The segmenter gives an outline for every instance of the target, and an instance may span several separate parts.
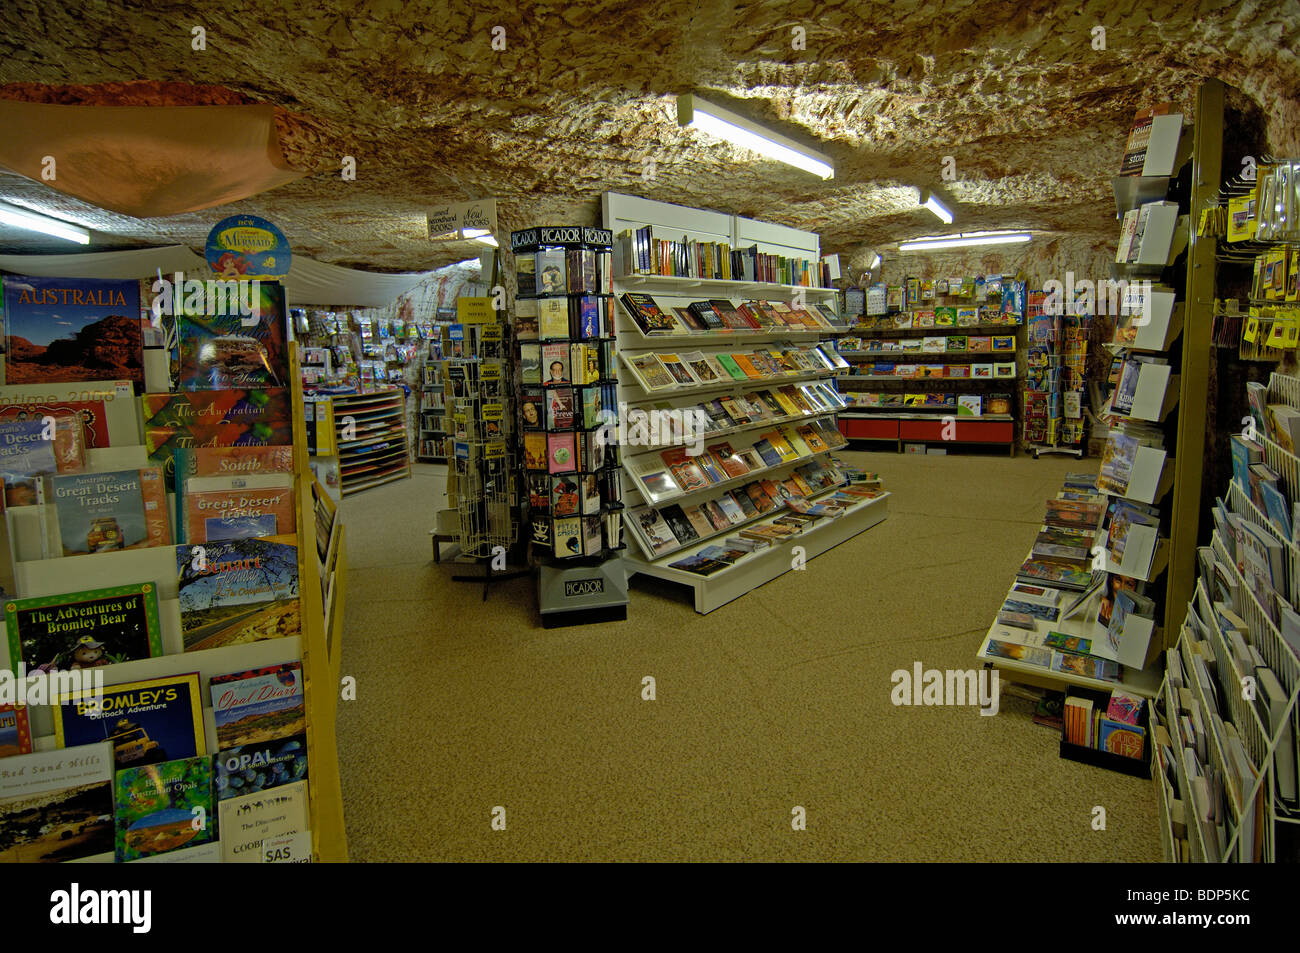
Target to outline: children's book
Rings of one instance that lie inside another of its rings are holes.
[[[182,639],[186,652],[241,644],[298,634],[301,630],[297,544],[294,535],[186,544],[176,547],[176,558]]]
[[[107,741],[113,745],[116,770],[201,755],[207,752],[198,673],[189,673],[103,687],[102,695],[76,698],[61,693],[52,707],[56,739],[61,748]]]
[[[212,677],[210,688],[219,749],[223,751],[236,746],[250,745],[300,734],[306,730],[302,669],[300,661]]]
[[[156,586],[152,582],[57,595],[9,600],[4,604],[11,664],[15,665],[21,660],[30,672],[39,671],[50,672],[92,668],[163,655]]]

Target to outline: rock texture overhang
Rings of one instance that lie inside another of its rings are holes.
[[[0,14],[0,97],[33,101],[153,104],[268,103],[276,106],[287,162],[309,176],[251,200],[204,213],[144,222],[86,208],[28,180],[0,175],[0,197],[61,211],[109,234],[101,244],[180,241],[198,247],[218,212],[254,211],[278,221],[302,252],[335,263],[416,271],[470,256],[472,247],[431,248],[425,240],[422,209],[436,202],[496,195],[503,230],[538,222],[595,221],[600,191],[614,189],[816,229],[852,270],[863,249],[934,231],[939,221],[914,207],[911,185],[939,184],[944,156],[952,156],[957,175],[947,186],[964,228],[1025,227],[1044,236],[1032,254],[1071,261],[1115,242],[1109,179],[1118,165],[1128,123],[1138,106],[1168,98],[1188,110],[1199,78],[1215,75],[1237,89],[1235,104],[1258,115],[1265,147],[1275,155],[1300,153],[1300,76],[1294,41],[1300,17],[1297,3],[1110,4],[988,0],[869,4],[804,0],[717,3],[529,2],[494,11],[475,3],[383,0],[223,4],[219,16],[176,5],[63,4],[10,0]],[[673,97],[685,91],[711,92],[831,154],[837,175],[828,183],[676,127]],[[12,232],[0,232],[0,244],[34,246]],[[348,156],[356,160],[355,182],[339,175]],[[207,48],[194,49],[199,27]]]

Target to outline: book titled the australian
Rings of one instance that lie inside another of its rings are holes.
[[[172,536],[166,502],[166,489],[161,468],[155,466],[134,470],[58,475],[50,477],[47,502],[53,502],[57,512],[63,555],[68,556],[171,544]]]
[[[275,666],[212,677],[210,685],[219,748],[223,750],[238,746],[255,744],[300,734],[305,731],[304,696],[301,663],[295,662]]]
[[[161,858],[168,853],[209,845],[217,850],[217,824],[211,821],[215,817],[210,757],[201,756],[180,759],[118,771],[115,780],[115,813],[116,825],[115,858],[118,863]]]
[[[165,468],[170,486],[174,478],[173,453],[178,448],[269,446],[292,445],[292,426],[289,392],[282,388],[267,389],[234,389],[178,393],[146,394],[141,398],[145,439],[150,461]]]
[[[206,754],[207,750],[198,673],[190,673],[104,687],[101,694],[73,699],[61,696],[52,707],[58,746],[68,747],[106,741],[113,745],[115,766],[117,770]]]
[[[187,652],[295,635],[301,632],[297,537],[282,536],[187,544],[176,547],[178,590],[183,645]]]
[[[163,655],[156,588],[152,582],[131,585],[57,595],[8,600],[4,605],[11,664],[24,663],[29,671],[71,671]]]
[[[181,315],[177,320],[180,351],[179,379],[183,390],[192,391],[284,387],[289,383],[286,342],[286,315],[283,287],[274,282],[261,282],[258,314],[238,314],[193,316]]]

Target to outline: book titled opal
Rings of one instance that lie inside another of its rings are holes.
[[[56,506],[63,555],[68,556],[171,544],[171,535],[162,470],[156,466],[135,470],[59,475],[50,478],[49,498]]]
[[[101,694],[75,699],[60,696],[53,707],[55,733],[59,746],[66,747],[108,741],[113,745],[115,768],[120,769],[158,763],[205,754],[207,750],[198,673],[188,673],[104,687]]]
[[[10,600],[4,604],[11,663],[22,661],[30,671],[65,671],[91,668],[163,655],[156,588],[151,582],[58,595]]]
[[[243,744],[222,750],[214,760],[216,797],[218,801],[266,791],[305,780],[308,776],[308,762],[305,732],[259,742]]]
[[[115,781],[115,859],[119,863],[153,858],[172,852],[216,842],[217,826],[214,822],[211,761],[206,757],[193,757],[118,771]]]
[[[268,538],[250,538],[202,544],[187,544],[176,547],[179,604],[183,642],[186,652],[259,641],[300,633],[301,624],[299,599],[298,550],[293,536]]]

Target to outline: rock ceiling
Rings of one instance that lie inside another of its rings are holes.
[[[391,270],[423,270],[470,256],[476,246],[431,246],[425,239],[423,209],[442,202],[497,196],[501,227],[597,220],[599,195],[606,188],[818,230],[824,246],[860,266],[867,249],[942,230],[938,220],[916,206],[914,186],[943,186],[958,215],[952,229],[1019,227],[1035,231],[1034,254],[1067,259],[1092,257],[1116,240],[1110,185],[1133,112],[1144,104],[1171,99],[1189,112],[1199,79],[1218,76],[1233,88],[1230,101],[1259,124],[1258,141],[1275,155],[1300,153],[1299,3],[1149,0],[1131,13],[1112,3],[973,0],[922,2],[528,2],[493,12],[476,3],[381,0],[260,3],[231,0],[206,13],[181,3],[95,0],[74,4],[8,0],[0,14],[0,98],[69,103],[140,104],[270,103],[277,107],[285,157],[306,178],[231,206],[162,219],[140,220],[97,210],[23,178],[0,173],[0,198],[77,220],[97,230],[92,247],[180,242],[199,248],[215,220],[240,210],[265,215],[280,224],[296,250],[328,262]],[[710,95],[833,156],[837,175],[827,182],[676,126],[675,96],[690,90]],[[68,244],[0,228],[2,250],[68,251]],[[344,155],[356,158],[355,182],[339,175]],[[943,157],[952,156],[956,181],[941,182]],[[193,50],[196,26],[205,32],[206,50]]]

